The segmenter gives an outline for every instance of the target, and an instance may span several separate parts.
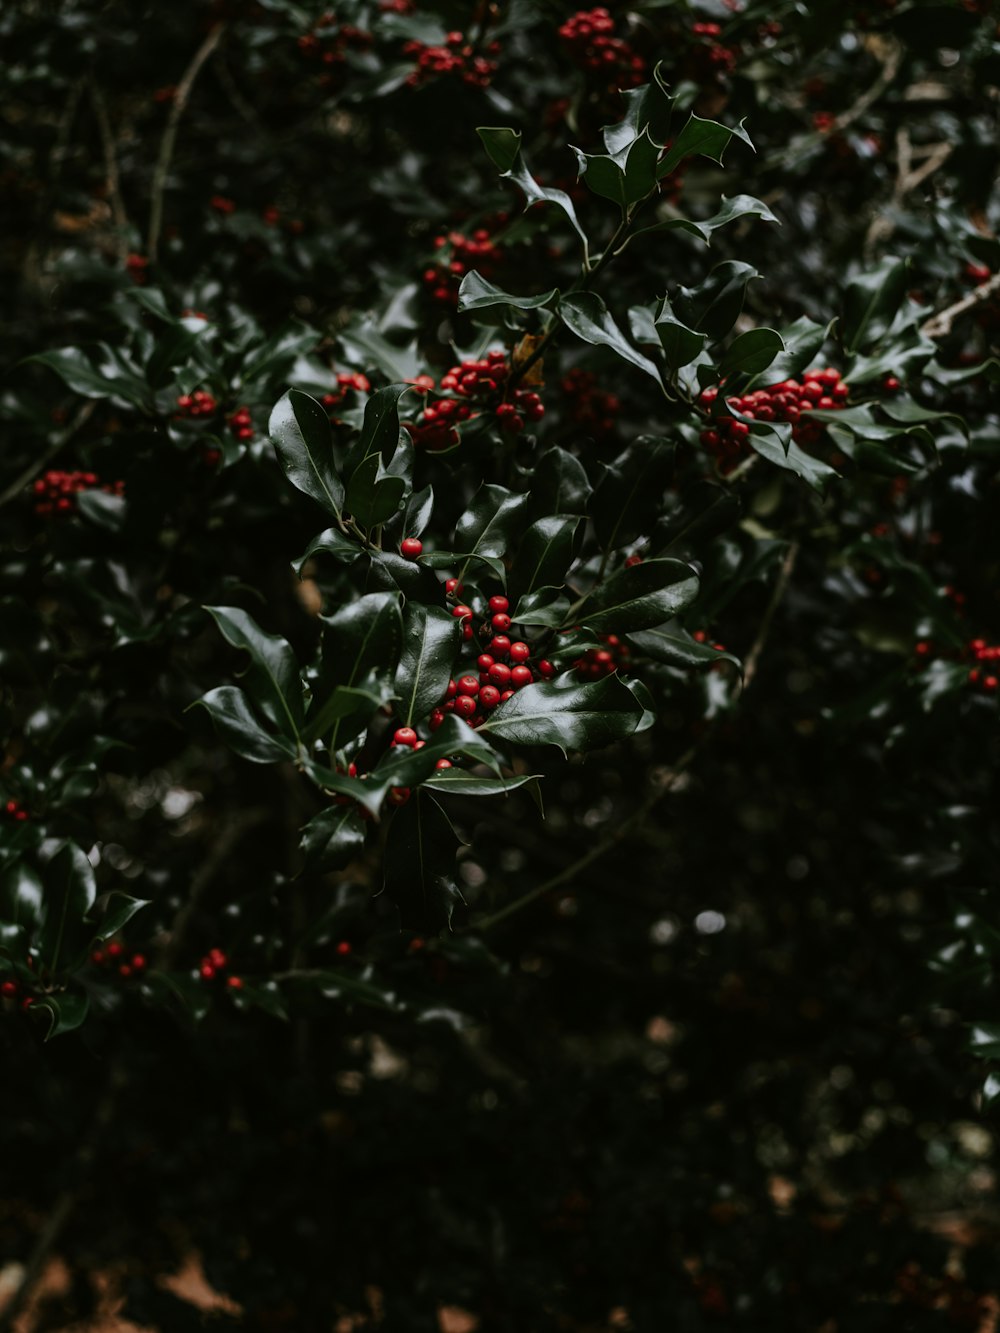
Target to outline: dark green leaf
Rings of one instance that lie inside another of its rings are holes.
[[[296,752],[296,746],[285,737],[272,735],[265,730],[254,715],[247,697],[242,690],[231,686],[221,686],[209,692],[191,706],[203,706],[209,713],[221,738],[241,757],[256,763],[272,763],[293,758]]]
[[[694,330],[704,332],[713,340],[721,339],[731,330],[742,310],[748,283],[759,275],[751,265],[734,261],[726,261],[715,266],[698,286],[690,289],[681,287],[671,302],[674,312],[681,322]]]
[[[509,577],[509,588],[515,599],[540,587],[560,586],[573,559],[576,536],[582,519],[575,515],[551,515],[538,520],[528,528],[518,543],[517,552]]]
[[[356,806],[341,804],[322,811],[309,821],[301,831],[300,847],[304,855],[306,871],[319,873],[342,868],[361,853],[365,842],[365,826]]]
[[[756,328],[738,335],[723,355],[719,367],[721,376],[740,374],[757,375],[766,370],[772,363],[777,355],[785,350],[782,338],[776,331],[768,328]]]
[[[403,928],[430,931],[450,927],[455,908],[464,901],[455,878],[455,857],[459,842],[449,821],[435,800],[427,794],[417,793],[408,803],[396,812],[389,826],[384,859],[384,891],[397,904]]]
[[[582,463],[572,454],[558,446],[553,446],[542,456],[532,477],[529,506],[534,515],[553,514],[585,514],[592,489]]]
[[[140,911],[149,904],[149,900],[141,900],[119,891],[115,891],[103,895],[97,901],[89,916],[96,923],[93,929],[94,938],[103,941],[115,935]]]
[[[453,768],[436,772],[424,785],[425,789],[433,791],[441,795],[451,795],[481,797],[504,796],[517,789],[529,784],[537,784],[541,775],[522,775],[509,777],[489,776],[472,776],[460,769]]]
[[[304,720],[303,694],[298,661],[289,644],[283,638],[264,632],[248,613],[237,607],[204,607],[211,614],[224,638],[236,648],[247,651],[250,657],[250,664],[244,676],[249,693],[267,717],[291,740],[298,739]]]
[[[498,771],[497,756],[488,741],[480,734],[486,728],[474,729],[453,715],[446,715],[443,722],[422,749],[417,750],[404,747],[391,747],[367,779],[367,784],[382,796],[392,787],[416,787],[435,774],[437,761],[442,758],[465,757]]]
[[[661,663],[679,667],[689,667],[713,664],[720,660],[727,660],[740,667],[739,659],[732,654],[717,650],[709,643],[696,641],[677,621],[671,621],[659,626],[629,633],[629,641],[637,651]]]
[[[609,347],[624,360],[642,370],[661,384],[660,373],[656,365],[631,345],[612,318],[601,298],[593,292],[580,292],[567,295],[562,299],[559,309],[564,322],[568,328],[586,343]]]
[[[599,633],[627,633],[656,626],[692,603],[697,595],[699,583],[698,576],[690,566],[679,560],[665,558],[644,561],[637,565],[619,570],[591,593],[577,615],[580,624]]]
[[[458,621],[446,609],[409,602],[406,607],[403,624],[403,646],[396,678],[396,692],[399,697],[398,714],[408,726],[423,719],[443,698],[455,663],[461,640],[461,631]]]
[[[94,399],[119,399],[130,405],[142,408],[149,406],[149,390],[142,378],[113,363],[107,366],[113,373],[106,375],[100,371],[79,347],[71,347],[38,354],[25,358],[25,364],[36,363],[52,369],[72,391],[84,397]]]
[[[552,683],[538,683],[525,686],[497,708],[479,731],[502,741],[525,745],[555,744],[561,751],[595,749],[625,738],[634,732],[642,717],[643,708],[615,674],[598,681],[569,686]]]
[[[126,501],[123,497],[107,493],[95,488],[79,492],[76,497],[77,506],[81,514],[100,527],[113,532],[120,531],[124,524],[126,513]]]
[[[655,332],[659,339],[668,366],[672,372],[694,361],[702,351],[707,341],[707,335],[693,330],[673,318],[668,302],[664,299],[654,321]]]
[[[559,295],[557,288],[535,296],[517,296],[500,289],[481,277],[479,273],[473,270],[467,273],[462,280],[458,296],[458,311],[473,311],[507,307],[517,310],[532,310],[549,306]]]
[[[88,931],[83,922],[95,903],[96,891],[93,870],[87,856],[76,843],[66,841],[44,867],[42,875],[44,891],[39,947],[43,966],[52,974],[58,973],[60,966],[66,967],[85,945]]]
[[[58,1036],[77,1029],[85,1022],[89,1008],[89,997],[86,992],[76,991],[68,991],[45,996],[34,1003],[31,1009],[31,1015],[40,1014],[48,1017],[48,1027],[45,1037],[46,1041]]]
[[[499,557],[515,544],[520,531],[526,497],[492,484],[483,484],[475,495],[469,507],[456,524],[455,545],[465,558],[473,555]]]
[[[508,173],[514,165],[519,155],[522,135],[509,127],[477,127],[477,132],[491,160],[500,172],[504,174]]]
[[[780,224],[779,220],[764,202],[752,196],[741,194],[727,198],[723,196],[723,205],[715,215],[703,220],[695,220],[680,216],[669,218],[664,221],[639,229],[632,233],[630,240],[658,232],[677,230],[689,233],[710,244],[715,231],[736,221],[749,217],[755,217],[761,220]]]
[[[683,159],[696,155],[706,156],[721,165],[724,151],[732,138],[736,137],[753,149],[751,140],[743,128],[742,120],[735,128],[730,128],[711,120],[703,119],[692,113],[658,167],[657,175],[660,179],[672,172]]]
[[[398,400],[408,389],[407,384],[394,384],[376,391],[365,403],[363,428],[357,441],[351,448],[345,468],[345,475],[355,472],[364,461],[376,455],[387,466],[391,461],[400,439]]]
[[[853,279],[846,288],[841,323],[841,336],[847,350],[852,353],[871,346],[887,332],[909,286],[908,264],[906,260],[886,256],[874,270]]]
[[[368,530],[387,522],[397,514],[402,503],[406,488],[404,479],[387,473],[379,455],[376,451],[366,457],[353,472],[348,483],[345,500],[345,509],[363,529]]]
[[[668,439],[652,436],[641,436],[623,452],[615,463],[609,467],[595,488],[588,508],[598,540],[603,549],[615,549],[629,543],[652,524],[659,509],[664,491],[672,476],[674,447]]]
[[[429,484],[417,492],[411,493],[407,500],[402,525],[402,538],[419,538],[426,529],[433,513],[434,497],[432,488]]]
[[[334,468],[332,432],[325,409],[313,398],[299,390],[291,389],[278,402],[272,412],[269,423],[269,434],[286,476],[294,486],[315,500],[339,520],[344,506],[344,485]]]
[[[528,626],[543,626],[557,629],[564,624],[570,607],[570,602],[559,587],[540,587],[535,591],[525,595],[518,600],[512,619],[518,624]]]
[[[291,563],[298,575],[302,578],[302,570],[307,561],[319,553],[328,553],[340,562],[351,563],[362,553],[362,548],[357,541],[350,538],[337,528],[329,528],[312,540],[302,556]]]
[[[38,923],[42,916],[43,894],[42,880],[35,869],[25,861],[19,859],[6,869],[0,879],[0,921],[16,926],[29,927]]]
[[[808,454],[790,439],[786,451],[777,433],[759,432],[752,428],[749,437],[749,443],[756,452],[779,467],[792,471],[816,490],[822,491],[830,478],[838,475],[833,468]]]

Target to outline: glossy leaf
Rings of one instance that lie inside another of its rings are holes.
[[[704,281],[693,289],[681,287],[671,301],[676,316],[691,329],[705,333],[712,339],[720,339],[730,331],[741,313],[748,283],[760,275],[752,266],[738,261],[725,261],[712,269]]]
[[[339,520],[344,506],[344,485],[334,467],[332,433],[326,411],[315,399],[297,389],[290,389],[278,402],[272,412],[269,423],[269,434],[283,469],[292,485],[315,500]]]
[[[356,807],[352,805],[336,805],[315,815],[301,831],[300,847],[304,857],[306,871],[319,873],[342,868],[362,852],[365,841],[365,825]]]
[[[44,892],[38,944],[42,963],[49,973],[57,974],[61,968],[66,968],[86,943],[88,932],[84,922],[95,902],[96,890],[93,869],[87,856],[75,842],[65,842],[43,868],[42,877]]]
[[[502,177],[511,180],[520,187],[526,198],[526,208],[537,202],[549,202],[560,208],[586,247],[587,236],[579,222],[571,197],[562,190],[542,188],[528,170],[521,156],[521,134],[507,128],[479,127],[477,131],[491,159],[501,172]]]
[[[292,563],[292,567],[301,578],[304,565],[308,560],[321,553],[332,555],[337,561],[350,564],[362,554],[362,548],[358,542],[344,534],[339,528],[329,528],[313,539],[300,557]]]
[[[760,381],[764,384],[775,384],[787,379],[794,378],[813,365],[829,336],[834,321],[821,325],[804,316],[781,329],[781,337],[784,344],[784,351],[780,352],[767,368]]]
[[[660,373],[657,366],[629,343],[609,313],[601,297],[592,292],[580,292],[564,296],[559,308],[562,319],[568,328],[586,343],[609,347],[622,359],[642,370],[660,383]]]
[[[565,624],[570,605],[569,599],[559,587],[540,587],[534,591],[526,594],[518,600],[512,617],[515,623],[526,626],[541,626],[557,628]]]
[[[0,921],[18,927],[30,928],[38,923],[42,916],[43,898],[43,884],[38,872],[27,861],[17,860],[5,870],[0,878]]]
[[[503,308],[525,311],[543,308],[552,304],[558,296],[558,290],[554,289],[537,295],[517,296],[505,291],[489,282],[473,269],[463,277],[458,294],[458,310],[464,312]]]
[[[82,991],[65,991],[46,995],[33,1004],[30,1011],[33,1018],[37,1014],[48,1020],[45,1041],[80,1028],[86,1020],[89,1010],[89,995]]]
[[[243,758],[256,763],[272,763],[294,758],[296,751],[295,743],[285,737],[273,735],[266,731],[254,714],[247,696],[241,689],[231,686],[220,686],[210,691],[190,707],[202,706],[207,710],[220,736],[232,750]]]
[[[135,898],[118,890],[99,897],[89,915],[96,923],[93,930],[93,938],[102,941],[109,939],[123,929],[126,924],[145,907],[150,905],[150,901]]]
[[[720,375],[727,376],[738,374],[757,375],[766,370],[784,349],[783,339],[776,331],[768,328],[756,328],[738,335],[723,354],[719,365]]]
[[[641,436],[622,453],[615,463],[608,467],[596,486],[588,507],[598,541],[604,549],[616,549],[632,541],[652,524],[673,471],[674,447],[668,439],[652,436]]]
[[[458,521],[455,533],[455,547],[467,558],[473,555],[499,557],[513,546],[522,526],[522,518],[526,503],[526,498],[503,487],[487,483],[480,487],[468,508]]]
[[[248,613],[239,608],[215,606],[205,608],[213,618],[226,641],[249,654],[250,664],[243,677],[248,691],[265,715],[290,739],[298,739],[304,720],[303,694],[298,661],[286,639],[264,632]]]
[[[385,850],[383,887],[386,893],[397,905],[403,928],[434,931],[450,927],[455,909],[464,902],[455,875],[455,862],[458,840],[446,816],[432,796],[418,792],[409,802],[395,813],[389,826]]]
[[[478,732],[505,742],[523,745],[554,745],[564,752],[600,748],[631,735],[641,720],[643,708],[615,674],[598,681],[569,686],[552,683],[538,683],[525,686],[494,711]]]
[[[551,515],[538,520],[528,528],[519,541],[514,562],[509,575],[508,585],[512,595],[517,598],[538,588],[561,585],[573,559],[576,536],[581,522],[578,515]]]
[[[576,614],[580,624],[601,633],[626,633],[653,627],[690,605],[697,595],[699,584],[698,576],[690,566],[679,560],[665,558],[644,561],[637,565],[619,570],[592,592]]]
[[[721,228],[749,217],[781,225],[779,220],[765,202],[750,195],[741,194],[727,198],[723,196],[723,204],[717,213],[707,219],[697,220],[679,216],[639,229],[632,233],[632,240],[658,232],[679,230],[695,236],[710,245],[715,232]]]
[[[415,787],[427,780],[435,772],[437,761],[442,758],[464,757],[498,771],[499,767],[496,753],[482,734],[485,728],[474,729],[453,715],[446,715],[440,727],[434,731],[425,746],[419,750],[393,746],[369,775],[366,785],[383,795],[392,787]]]
[[[907,260],[886,256],[874,270],[856,277],[848,285],[845,291],[840,331],[846,349],[852,353],[870,347],[886,333],[903,300],[909,283]]]
[[[535,516],[554,514],[585,514],[592,489],[583,465],[575,456],[559,446],[553,446],[544,453],[539,461],[532,478],[529,500],[529,507]]]
[[[658,167],[657,174],[660,179],[672,172],[684,158],[697,155],[707,157],[721,165],[725,149],[735,136],[752,149],[753,145],[741,122],[734,129],[724,126],[717,122],[702,118],[692,113],[672,144]]]
[[[402,648],[395,685],[398,697],[397,714],[408,727],[424,718],[443,698],[453,670],[461,640],[460,623],[444,608],[408,602],[404,615]]]
[[[373,452],[362,461],[352,474],[347,486],[344,504],[345,509],[363,529],[370,530],[389,521],[398,513],[406,490],[406,484],[403,478],[387,474],[381,458],[377,452]]]
[[[638,652],[666,665],[681,667],[693,667],[713,664],[721,660],[727,660],[739,667],[741,662],[733,654],[715,649],[711,643],[697,641],[679,622],[671,620],[659,626],[628,633],[629,641]]]

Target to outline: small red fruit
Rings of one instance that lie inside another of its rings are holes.
[[[530,668],[524,665],[518,665],[511,670],[510,677],[510,684],[516,688],[520,688],[532,682],[534,678]]]
[[[509,602],[507,598],[497,594],[489,599],[488,606],[491,613],[502,613],[509,611]]]
[[[479,705],[485,709],[491,709],[497,706],[500,701],[500,692],[494,685],[484,685],[480,691],[479,696]]]
[[[435,770],[451,769],[453,766],[450,760],[443,758],[437,761],[435,765]]]
[[[406,538],[401,542],[400,549],[401,554],[404,558],[414,560],[422,553],[423,545],[421,541],[415,538]]]
[[[0,984],[0,994],[5,998],[14,998],[18,993],[18,987],[15,982],[8,980]]]
[[[243,988],[244,982],[240,976],[236,975],[233,975],[227,978],[227,987],[234,990],[239,990]]]
[[[392,742],[394,746],[414,747],[418,739],[417,734],[411,727],[401,727],[395,731]]]
[[[480,683],[476,676],[470,675],[465,675],[460,678],[457,684],[458,694],[461,696],[474,696],[478,694],[480,689]]]
[[[336,946],[336,953],[341,956],[346,956],[352,954],[352,946],[348,941],[342,940]]]
[[[477,707],[476,699],[471,696],[462,694],[456,698],[454,712],[460,716],[466,718],[471,718],[475,714]]]
[[[495,613],[491,619],[491,624],[494,631],[503,633],[509,629],[512,623],[510,617],[504,613]]]
[[[521,641],[516,641],[511,644],[509,651],[509,657],[511,662],[516,663],[526,663],[531,655],[531,650],[528,644]]]

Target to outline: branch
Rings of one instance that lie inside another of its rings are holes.
[[[0,494],[0,508],[18,497],[24,489],[47,465],[73,436],[85,425],[96,409],[97,403],[89,400],[82,405],[72,423],[63,431],[58,434],[46,450],[37,458]]]
[[[761,656],[769,635],[776,612],[787,591],[798,557],[800,549],[799,542],[792,542],[786,553],[769,601],[761,621],[756,638],[745,660],[741,697],[750,686],[756,674]]]
[[[123,264],[128,252],[128,237],[129,223],[121,192],[115,139],[112,133],[105,100],[98,84],[93,80],[90,85],[90,95],[101,141],[104,159],[106,186],[117,234],[116,241],[116,251],[119,264]]]
[[[913,149],[907,128],[903,126],[899,128],[896,135],[897,169],[892,194],[887,209],[891,210],[900,208],[907,194],[914,190],[945,163],[953,151],[953,145],[945,142],[924,146],[917,150]],[[870,256],[878,243],[887,239],[895,231],[896,223],[886,210],[875,214],[870,223],[864,241],[864,253]],[[919,166],[913,166],[914,158],[920,155],[923,160]]]
[[[882,70],[869,89],[857,99],[853,105],[834,119],[827,134],[841,132],[862,117],[881,96],[898,75],[902,62],[903,48],[899,42],[892,40],[887,45],[883,56],[878,57],[882,65]]]
[[[217,46],[225,30],[225,22],[220,22],[213,26],[196,52],[178,85],[164,132],[153,178],[149,228],[146,250],[148,259],[153,263],[156,258],[162,224],[164,193],[180,120],[188,101],[193,86],[202,67]]]
[[[921,327],[921,331],[924,335],[933,339],[944,338],[950,333],[954,322],[957,318],[985,302],[1000,294],[1000,271],[961,300],[930,317]]]
[[[616,824],[615,829],[575,861],[537,887],[506,905],[494,913],[474,923],[471,928],[478,932],[483,932],[535,902],[578,876],[593,863],[615,847],[637,827],[641,824],[662,798],[672,790],[693,761],[698,751],[698,744],[688,750],[671,769],[663,781],[657,785],[638,808],[626,819]]]

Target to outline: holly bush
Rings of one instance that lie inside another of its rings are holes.
[[[988,2],[639,0],[633,7],[345,0],[325,14],[290,0],[20,3],[0,14],[4,286],[2,667],[4,742],[0,812],[0,1034],[7,1091],[0,1198],[1,1330],[33,1300],[33,1328],[63,1328],[114,1307],[144,1327],[422,1330],[985,1329],[996,1281],[992,1102],[1000,1095],[995,795],[1000,629],[997,583],[1000,29]],[[223,1296],[206,1314],[165,1280],[194,1261]]]

